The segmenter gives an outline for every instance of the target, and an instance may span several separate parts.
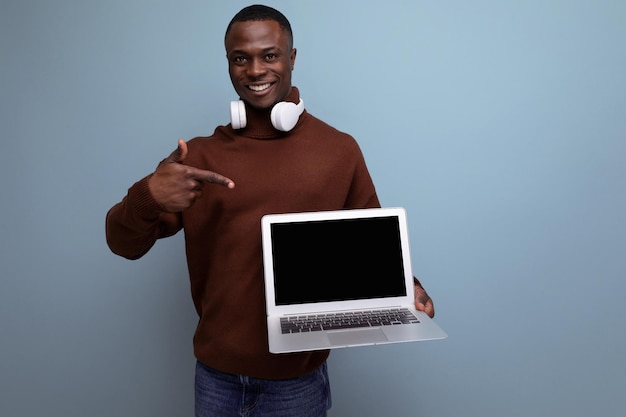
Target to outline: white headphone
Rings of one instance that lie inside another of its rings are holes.
[[[272,125],[278,130],[285,132],[292,130],[298,122],[300,116],[304,111],[304,103],[301,98],[298,104],[290,102],[279,102],[271,109],[270,117]],[[246,127],[247,121],[245,106],[244,102],[240,100],[238,101],[231,101],[230,106],[231,122],[233,129],[241,129]]]

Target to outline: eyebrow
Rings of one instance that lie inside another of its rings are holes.
[[[261,50],[261,54],[264,54],[275,51],[276,52],[282,52],[282,49],[278,46],[272,46],[264,48]],[[234,49],[228,53],[229,56],[233,54],[249,55],[249,52],[245,50],[239,49]]]

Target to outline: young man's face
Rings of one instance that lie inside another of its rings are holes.
[[[231,81],[240,98],[253,107],[260,109],[269,109],[276,103],[284,100],[291,90],[291,73],[295,62],[296,50],[291,48],[291,44],[288,33],[282,30],[276,21],[269,20],[265,21],[257,21],[237,22],[233,24],[225,39],[225,44]]]

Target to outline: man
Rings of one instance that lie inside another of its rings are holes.
[[[260,220],[264,214],[272,213],[379,207],[378,197],[358,146],[352,137],[329,126],[303,109],[298,89],[290,83],[296,57],[290,23],[281,13],[269,7],[256,5],[244,8],[231,21],[224,37],[231,81],[242,102],[242,109],[236,104],[232,124],[217,127],[212,136],[195,138],[187,142],[179,140],[177,149],[157,166],[156,171],[133,185],[124,199],[110,210],[107,216],[107,241],[112,251],[129,259],[136,259],[144,255],[157,240],[184,230],[193,302],[200,319],[194,338],[194,352],[197,359],[196,376],[196,416],[325,416],[331,402],[326,367],[327,351],[277,355],[269,353],[266,331]],[[432,301],[416,279],[415,291],[417,308],[434,316]],[[277,115],[271,111],[286,104],[286,115]]]

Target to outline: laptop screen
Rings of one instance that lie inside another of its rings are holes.
[[[406,292],[402,251],[400,236],[399,221],[396,216],[278,223],[271,226],[274,273],[275,301],[276,305],[282,305],[405,296]]]

